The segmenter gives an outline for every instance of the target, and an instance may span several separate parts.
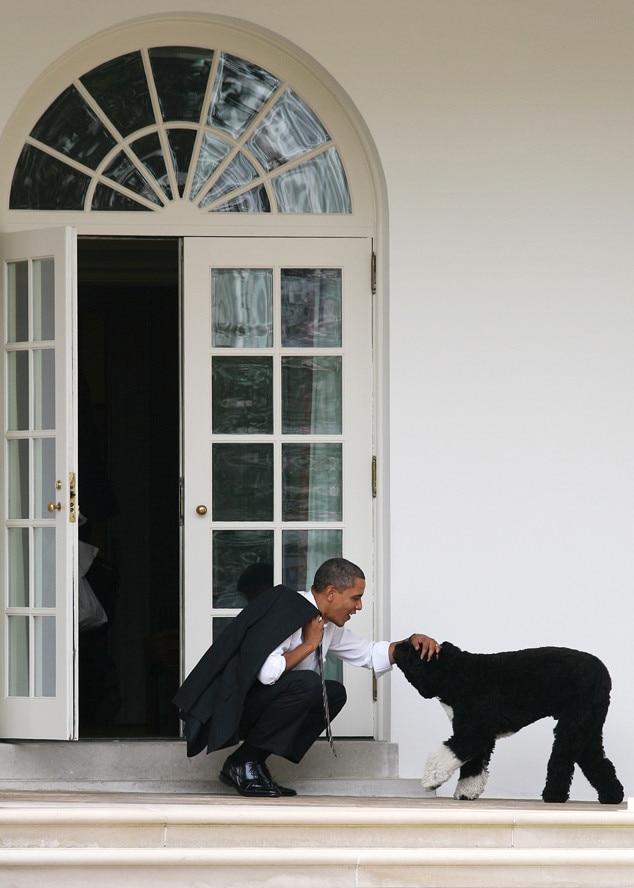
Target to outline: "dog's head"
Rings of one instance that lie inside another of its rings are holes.
[[[448,642],[443,642],[439,654],[428,660],[420,657],[420,650],[416,650],[408,640],[396,644],[394,651],[394,660],[407,679],[423,697],[428,698],[443,697],[446,685],[446,676],[453,654],[460,650]]]

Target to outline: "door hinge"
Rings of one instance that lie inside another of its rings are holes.
[[[373,251],[371,254],[371,292],[373,296],[376,292],[377,280],[377,268],[376,253]]]
[[[373,702],[377,702],[378,696],[378,690],[377,677],[373,672],[372,679],[372,694]]]
[[[372,458],[371,482],[372,494],[372,498],[376,498],[377,494],[377,460],[375,455]]]

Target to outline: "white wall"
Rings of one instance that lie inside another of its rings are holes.
[[[633,199],[634,77],[631,49],[634,6],[615,4],[470,3],[442,5],[431,32],[421,27],[420,100],[411,110],[419,125],[405,168],[412,178],[390,187],[391,250],[392,442],[392,550],[395,634],[415,626],[474,651],[489,651],[545,644],[591,649],[608,663],[614,679],[613,705],[606,730],[606,745],[629,792],[633,791],[630,618],[634,561],[634,418],[632,410],[634,303]],[[544,723],[527,735],[501,742],[493,760],[488,795],[535,795],[541,792],[552,724]],[[394,734],[401,739],[402,771],[415,774],[421,750],[448,734],[444,716],[436,713],[421,739],[409,732],[411,689],[394,680]],[[379,145],[388,174],[397,169],[396,147]],[[594,797],[583,778],[575,783],[575,797]],[[411,136],[404,108],[394,127]]]
[[[261,24],[303,48],[339,82],[357,106],[375,140],[387,182],[390,227],[389,320],[391,363],[391,609],[393,638],[421,630],[479,652],[555,643],[592,650],[608,663],[614,679],[613,702],[606,729],[606,746],[628,791],[634,794],[633,717],[631,709],[630,601],[634,572],[634,421],[633,408],[634,251],[632,247],[634,192],[634,5],[629,2],[574,0],[319,0],[135,0],[132,13],[128,0],[59,0],[0,0],[0,12],[12,14],[0,37],[1,127],[27,88],[56,58],[96,32],[132,17],[179,9],[239,17]],[[400,675],[394,675],[392,738],[400,743],[402,776],[419,776],[424,755],[448,733],[439,705],[418,699]],[[552,726],[545,723],[498,745],[487,796],[540,796]],[[574,781],[574,798],[594,798],[583,778]]]

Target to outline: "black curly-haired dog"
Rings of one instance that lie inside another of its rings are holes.
[[[514,733],[529,724],[548,716],[556,718],[555,735],[542,797],[545,802],[563,802],[567,801],[576,762],[597,793],[601,804],[619,804],[625,794],[611,761],[605,757],[602,732],[610,701],[611,680],[605,664],[591,654],[566,648],[546,647],[491,654],[473,654],[444,641],[438,656],[428,661],[407,641],[397,644],[394,653],[395,661],[409,681],[424,698],[439,698],[452,722],[453,734],[427,761],[422,783],[426,790],[436,789],[460,767],[459,778],[454,795],[455,799],[477,799],[484,789],[488,775],[488,766],[497,738]]]

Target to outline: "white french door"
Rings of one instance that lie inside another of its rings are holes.
[[[76,289],[76,236],[73,228],[63,228],[3,235],[0,250],[2,274],[3,336],[2,384],[4,396],[2,458],[2,599],[0,635],[0,736],[35,739],[72,739],[76,737],[75,674],[76,628],[74,617],[76,594],[77,507],[75,477],[77,463],[74,340]]]
[[[361,636],[373,637],[372,456],[372,299],[370,285],[371,242],[365,238],[190,238],[184,240],[183,284],[184,460],[184,661],[187,674],[216,636],[259,587],[281,582],[298,589],[309,589],[317,566],[328,557],[343,556],[359,564],[367,574],[367,586],[362,609],[350,627]],[[374,718],[371,672],[334,663],[329,668],[343,677],[350,701],[333,726],[337,735],[373,736]]]
[[[373,638],[373,512],[371,473],[373,443],[372,302],[370,286],[370,241],[366,238],[184,238],[183,260],[183,635],[185,672],[189,671],[229,619],[236,615],[258,583],[283,582],[296,588],[309,588],[316,568],[325,558],[342,555],[361,565],[368,579],[363,608],[350,625],[360,635]],[[0,737],[71,740],[77,737],[76,651],[77,525],[82,479],[77,478],[76,331],[76,240],[73,228],[3,235],[1,244],[4,344],[2,367],[4,435],[2,447],[2,607],[0,611]],[[374,709],[371,672],[335,663],[328,667],[344,679],[350,701],[333,726],[339,736],[374,736]]]

